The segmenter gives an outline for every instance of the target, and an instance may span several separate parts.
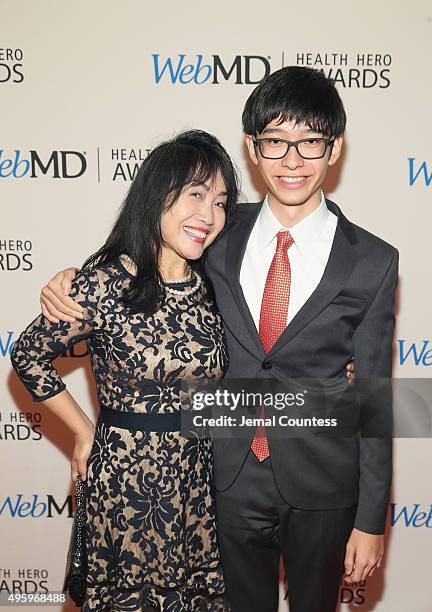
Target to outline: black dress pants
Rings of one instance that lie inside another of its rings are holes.
[[[228,597],[233,612],[274,612],[278,610],[279,592],[279,561],[282,553],[287,578],[290,612],[334,612],[336,608],[346,546],[355,518],[356,506],[333,510],[303,510],[292,507],[283,500],[276,485],[271,465],[271,457],[260,464],[250,451],[246,461],[236,480],[229,489],[216,494],[218,537]]]

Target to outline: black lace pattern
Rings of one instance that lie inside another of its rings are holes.
[[[87,512],[88,588],[83,610],[141,610],[146,605],[165,612],[228,610],[216,539],[214,502],[212,487],[212,452],[210,440],[185,439],[175,432],[130,431],[123,428],[109,426],[98,420],[87,472]],[[65,386],[52,362],[78,341],[86,338],[100,404],[121,413],[174,413],[181,409],[181,384],[221,378],[227,366],[227,356],[220,316],[214,303],[202,299],[202,289],[191,295],[168,294],[162,309],[151,317],[130,313],[121,303],[121,297],[131,279],[119,261],[94,269],[82,271],[74,280],[71,296],[83,306],[85,314],[83,322],[51,324],[41,315],[23,332],[13,348],[12,361],[15,370],[36,401],[47,399],[64,390]]]

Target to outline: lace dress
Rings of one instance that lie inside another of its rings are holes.
[[[228,610],[224,595],[224,586],[216,539],[214,502],[212,492],[212,453],[210,440],[184,439],[179,432],[158,427],[167,417],[168,421],[180,411],[182,381],[195,382],[204,378],[219,379],[228,365],[220,316],[213,302],[203,298],[203,287],[191,295],[176,295],[169,293],[163,307],[153,316],[131,315],[119,300],[132,279],[119,260],[96,268],[83,271],[75,278],[71,295],[85,308],[85,320],[72,323],[51,324],[41,315],[23,332],[13,348],[12,361],[15,370],[36,401],[47,399],[62,391],[66,387],[51,362],[76,342],[87,339],[101,413],[97,425],[87,471],[87,516],[88,588],[83,610],[142,610],[145,606],[168,612]],[[156,431],[141,424],[149,415],[156,415]]]

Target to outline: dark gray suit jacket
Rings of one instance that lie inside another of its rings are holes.
[[[392,344],[394,329],[394,305],[398,271],[398,252],[394,247],[347,220],[335,203],[327,200],[327,207],[338,216],[337,229],[328,262],[318,287],[289,324],[267,355],[263,349],[239,282],[240,269],[248,239],[262,204],[241,204],[223,233],[207,252],[205,265],[207,273],[214,286],[217,303],[223,318],[229,354],[228,378],[273,378],[281,381],[291,378],[320,378],[344,380],[345,366],[354,356],[357,380],[375,377],[391,378],[392,365]],[[301,509],[335,509],[358,504],[355,527],[368,533],[383,534],[390,493],[392,470],[392,438],[367,438],[356,435],[349,437],[325,437],[317,435],[306,438],[270,438],[269,443],[273,470],[278,487],[286,502]],[[240,471],[249,449],[254,428],[250,428],[250,437],[214,439],[215,482],[218,490],[228,489]]]

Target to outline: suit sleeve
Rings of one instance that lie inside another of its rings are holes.
[[[89,338],[94,330],[100,296],[100,286],[97,271],[92,269],[79,272],[74,279],[70,296],[78,302],[84,309],[84,319],[71,323],[65,322],[51,323],[40,314],[22,333],[14,345],[11,355],[11,360],[14,370],[32,396],[34,401],[43,401],[52,397],[64,390],[66,386],[53,364],[53,360],[66,352],[68,348],[80,341]]]
[[[391,394],[392,350],[395,321],[394,309],[398,274],[398,252],[395,250],[389,265],[369,308],[362,322],[354,333],[354,356],[356,372],[361,398],[360,402],[368,417],[369,424],[376,420],[378,427],[366,425],[365,430],[373,433],[363,433],[359,440],[359,467],[360,471],[358,507],[354,527],[362,531],[373,534],[384,534],[386,518],[390,498],[392,474],[392,451],[391,422]],[[386,433],[383,437],[378,432],[383,430],[382,422],[387,423]]]

